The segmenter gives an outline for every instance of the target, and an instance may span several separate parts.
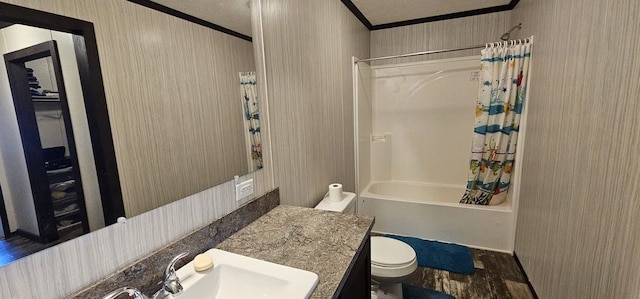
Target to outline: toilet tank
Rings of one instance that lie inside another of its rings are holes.
[[[355,204],[356,202],[355,197],[355,193],[347,192],[343,192],[343,200],[339,201],[331,201],[327,196],[314,208],[316,209],[330,211],[338,212],[348,214],[355,214]]]

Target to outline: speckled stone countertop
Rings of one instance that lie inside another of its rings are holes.
[[[313,272],[319,276],[319,282],[311,298],[332,298],[336,293],[350,271],[355,259],[369,234],[374,221],[373,217],[350,215],[299,207],[281,205],[272,210],[219,244],[216,248],[243,255]]]

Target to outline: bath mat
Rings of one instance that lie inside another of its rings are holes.
[[[468,247],[456,244],[425,240],[417,238],[392,235],[385,236],[396,239],[404,242],[411,246],[416,252],[418,261],[418,266],[423,267],[427,267],[462,274],[473,274],[475,271],[472,254]]]
[[[403,299],[456,299],[452,296],[438,291],[433,290],[405,284],[402,284],[403,294]]]

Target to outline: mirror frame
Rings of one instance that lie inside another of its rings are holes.
[[[73,40],[79,72],[80,79],[84,100],[93,153],[95,158],[97,176],[105,220],[105,226],[116,223],[118,217],[125,216],[122,194],[110,124],[105,93],[99,59],[95,31],[92,23],[68,17],[19,6],[0,2],[0,20],[7,22],[25,25],[69,33],[73,34]]]

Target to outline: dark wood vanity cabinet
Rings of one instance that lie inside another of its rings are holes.
[[[354,257],[355,263],[348,274],[345,283],[334,298],[343,299],[367,299],[371,298],[371,253],[370,244],[371,242],[369,236],[367,239],[357,257]]]

